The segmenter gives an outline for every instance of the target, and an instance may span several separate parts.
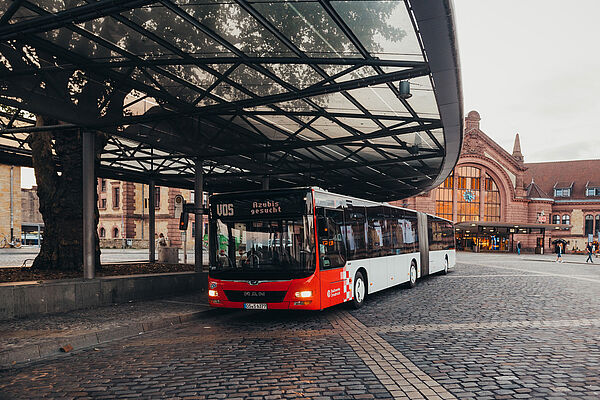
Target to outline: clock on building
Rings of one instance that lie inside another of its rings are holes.
[[[464,193],[463,198],[466,200],[464,201],[470,202],[474,200],[475,198],[475,194],[474,192],[470,190],[466,190]]]

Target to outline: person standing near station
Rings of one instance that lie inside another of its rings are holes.
[[[592,256],[593,250],[591,243],[588,242],[587,246],[586,247],[587,252],[588,256],[586,260],[586,264],[588,261],[589,260],[592,264],[593,262]]]
[[[558,243],[557,250],[557,257],[555,261],[555,262],[559,262],[561,263],[563,262],[561,256],[562,258],[562,252],[563,250],[562,245],[563,247],[562,243]]]
[[[517,243],[517,247],[516,245],[518,254],[519,256],[521,253],[521,243],[519,240]]]

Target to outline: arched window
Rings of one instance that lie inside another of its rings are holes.
[[[459,167],[456,174],[458,195],[457,210],[457,222],[468,221],[479,221],[479,216],[480,212],[479,208],[480,202],[480,169],[475,167]]]
[[[100,238],[105,238],[106,234],[105,228],[103,227],[101,227],[99,231],[99,234]]]
[[[594,219],[593,215],[586,215],[585,220],[585,235],[593,234],[593,229]]]
[[[562,216],[562,223],[565,224],[570,224],[570,216],[566,214]]]
[[[113,238],[118,238],[119,236],[119,230],[116,226],[113,230]]]
[[[500,221],[501,200],[500,193],[497,183],[490,177],[485,177],[484,188],[481,184],[481,178],[482,174],[479,168],[471,166],[465,166],[461,167],[457,167],[450,176],[446,179],[442,185],[435,189],[436,209],[436,215],[448,219],[452,219],[455,211],[458,219],[454,222],[471,221],[478,221],[482,218],[486,221]],[[483,210],[480,209],[480,197],[484,195],[484,203]]]
[[[552,221],[553,224],[560,224],[560,215],[558,214],[554,214],[552,218],[553,218]]]

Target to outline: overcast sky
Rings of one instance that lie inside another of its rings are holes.
[[[522,152],[527,162],[600,158],[600,130],[597,123],[600,113],[600,0],[574,0],[569,2],[553,0],[454,0],[459,48],[461,60],[465,114],[474,109],[481,114],[481,129],[505,149],[512,152],[515,134],[520,134]]]
[[[526,162],[600,158],[600,130],[598,121],[600,114],[600,0],[574,0],[569,2],[554,0],[454,0],[459,48],[461,60],[465,114],[474,109],[481,114],[481,130],[511,153],[516,132],[520,134],[522,151]],[[31,187],[33,172],[24,170],[22,186]]]

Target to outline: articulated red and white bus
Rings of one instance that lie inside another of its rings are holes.
[[[455,263],[455,242],[452,222],[438,217],[381,203],[335,194],[316,188],[289,189],[218,194],[210,197],[209,253],[210,257],[209,286],[209,304],[215,307],[255,309],[303,309],[318,310],[349,301],[355,307],[361,307],[367,295],[400,284],[414,287],[418,278],[437,272],[446,273]]]

